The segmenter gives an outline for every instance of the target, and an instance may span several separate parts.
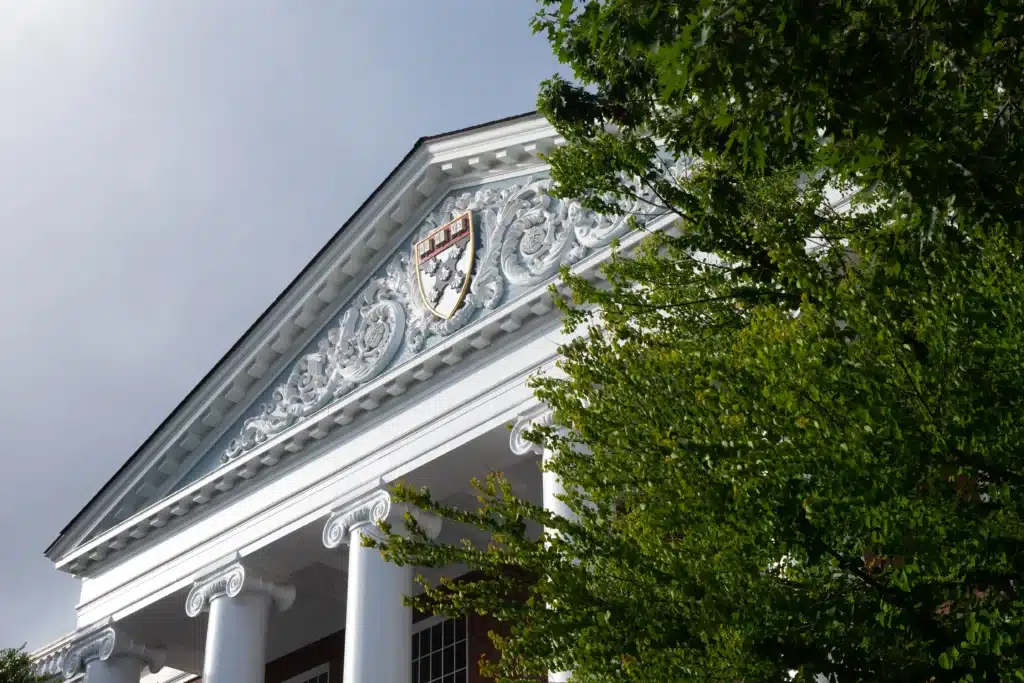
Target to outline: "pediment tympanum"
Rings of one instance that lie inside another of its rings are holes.
[[[437,138],[423,154],[435,155],[427,166],[404,165],[378,189],[387,198],[358,212],[365,248],[339,233],[329,245],[339,245],[337,262],[318,257],[308,266],[334,277],[353,277],[341,301],[329,299],[332,287],[310,276],[308,289],[287,291],[292,301],[331,301],[321,316],[304,303],[296,316],[275,302],[269,310],[291,315],[288,334],[269,326],[257,337],[252,329],[241,341],[259,352],[231,350],[237,373],[259,378],[253,392],[239,401],[249,384],[244,380],[220,379],[208,383],[221,405],[200,404],[172,414],[166,434],[201,421],[209,431],[180,431],[166,453],[139,463],[142,474],[121,478],[118,498],[108,496],[84,535],[69,534],[51,545],[60,567],[76,573],[139,541],[233,491],[236,483],[265,478],[281,459],[306,452],[309,444],[359,427],[367,414],[407,394],[407,389],[441,381],[442,370],[493,347],[492,341],[552,323],[547,287],[563,264],[591,272],[604,257],[597,254],[630,229],[626,215],[648,223],[665,215],[646,197],[622,206],[621,216],[605,217],[554,196],[537,151],[553,143],[552,133],[539,118],[524,117],[474,137]],[[410,227],[405,207],[434,192],[437,181],[446,176],[465,184],[444,194]],[[480,164],[523,165],[522,170],[486,180],[480,176]],[[283,351],[266,377],[265,349]],[[299,328],[303,329],[301,344],[282,354]],[[226,421],[219,418],[226,402],[238,405]],[[472,147],[480,139],[487,139],[489,157]],[[360,263],[353,254],[374,253],[373,261]],[[458,179],[463,174],[476,179],[474,186]],[[306,324],[314,315],[320,316],[312,328]],[[676,164],[669,173],[686,171]]]
[[[420,222],[409,238],[308,348],[243,420],[234,425],[178,487],[248,452],[347,395],[520,294],[546,284],[562,265],[571,265],[625,233],[630,228],[625,217],[608,218],[581,207],[577,202],[555,199],[550,193],[551,180],[531,175],[452,192]],[[630,207],[642,219],[644,212],[638,207]]]

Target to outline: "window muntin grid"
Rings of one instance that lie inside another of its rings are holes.
[[[282,683],[329,683],[329,663],[324,663],[298,675],[290,678]]]
[[[464,616],[456,618],[432,618],[414,626],[417,630],[412,637],[412,683],[468,683],[468,651],[467,620]]]

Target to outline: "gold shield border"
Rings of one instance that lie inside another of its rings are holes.
[[[450,314],[444,315],[436,310],[428,301],[423,288],[423,283],[420,271],[420,263],[416,248],[424,240],[420,240],[413,244],[412,252],[418,289],[424,306],[437,317],[443,320],[447,320],[453,317],[461,305],[468,291],[473,274],[475,263],[475,228],[471,211],[467,211],[430,233],[431,234],[458,222],[464,218],[468,218],[469,226],[469,242],[468,246],[469,252],[468,271],[460,293]]]

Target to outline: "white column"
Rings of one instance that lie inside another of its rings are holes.
[[[281,611],[288,609],[294,601],[295,589],[291,586],[275,584],[258,577],[240,563],[235,563],[196,582],[186,599],[186,613],[192,618],[209,609],[209,615],[202,676],[203,683],[263,683],[266,663],[266,634],[271,605],[275,603]]]
[[[70,679],[85,669],[87,683],[139,683],[143,666],[148,666],[152,673],[156,673],[163,667],[164,653],[161,649],[150,648],[135,642],[112,624],[108,624],[84,631],[74,642],[64,656],[61,668],[66,678]]]
[[[549,511],[560,517],[574,520],[578,517],[560,497],[565,491],[560,477],[555,473],[547,470],[547,466],[551,459],[553,454],[551,450],[545,448],[543,451],[542,460],[544,468],[542,472],[543,504],[544,509]]]
[[[573,520],[579,517],[558,497],[566,491],[560,478],[556,473],[547,470],[548,464],[553,456],[553,452],[539,444],[529,441],[524,437],[524,433],[538,427],[544,427],[553,425],[553,414],[551,410],[542,407],[522,415],[516,422],[510,435],[510,448],[516,455],[541,454],[544,468],[542,472],[542,499],[544,508],[558,516]]]
[[[524,433],[538,427],[553,425],[553,412],[545,407],[541,406],[521,416],[513,427],[510,439],[510,447],[513,453],[519,455],[538,454],[542,455],[542,507],[557,516],[572,520],[579,518],[560,497],[565,491],[563,483],[557,474],[546,469],[553,455],[553,451],[525,438]],[[550,672],[548,677],[549,683],[565,683],[571,677],[571,671]],[[557,533],[551,529],[546,529],[546,533]]]
[[[343,544],[348,545],[348,565],[343,683],[408,683],[411,679],[411,609],[403,604],[403,598],[412,592],[412,567],[387,563],[376,549],[363,547],[363,536],[382,537],[377,524],[386,520],[396,532],[401,530],[405,506],[392,503],[390,496],[386,491],[376,491],[368,496],[339,508],[330,514],[323,532],[323,542],[327,548],[336,548]],[[428,535],[436,536],[440,529],[440,519],[416,512],[417,521]]]

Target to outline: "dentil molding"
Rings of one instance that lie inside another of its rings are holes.
[[[232,598],[242,593],[249,592],[265,593],[271,597],[281,611],[285,611],[294,603],[296,592],[294,586],[278,584],[259,577],[240,563],[236,562],[221,570],[195,582],[186,599],[186,614],[190,617],[195,617],[208,609],[211,601],[219,597]]]
[[[143,664],[147,665],[151,673],[156,673],[163,667],[165,653],[162,649],[150,647],[137,643],[111,623],[101,628],[85,632],[74,641],[63,657],[61,668],[66,679],[71,679],[80,672],[84,671],[88,663],[95,660],[104,661],[116,657],[132,657],[138,659],[140,670]]]
[[[394,503],[389,493],[381,489],[363,498],[333,511],[325,524],[322,536],[323,543],[328,548],[333,549],[345,544],[352,544],[352,532],[359,530],[364,534],[369,534],[384,540],[377,525],[385,520],[398,533],[403,533],[405,512],[410,513],[424,532],[430,538],[435,538],[439,535],[442,524],[441,518],[410,506],[404,503]]]

